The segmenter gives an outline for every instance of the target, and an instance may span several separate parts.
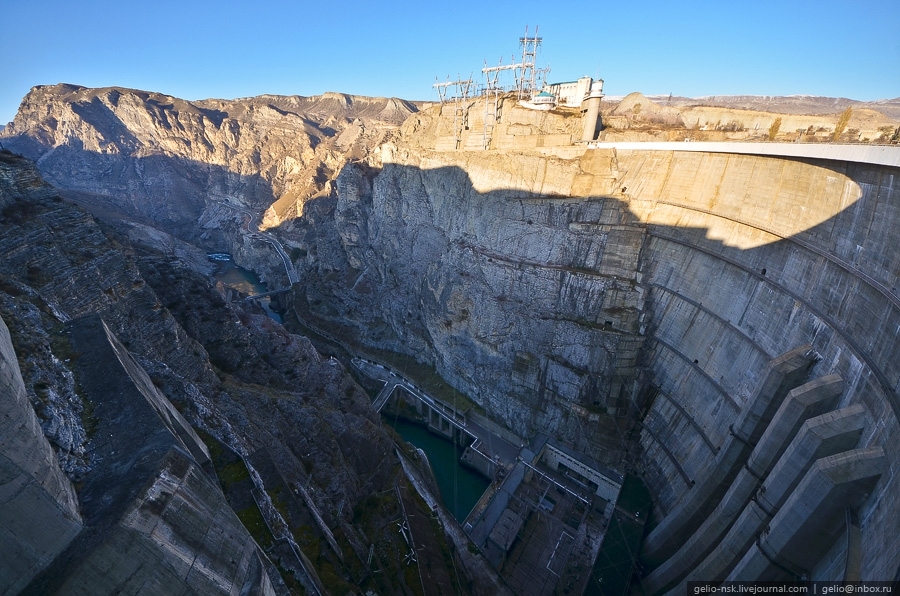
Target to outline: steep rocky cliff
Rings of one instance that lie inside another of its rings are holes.
[[[338,194],[329,224],[310,209],[308,242],[314,254],[303,301],[320,320],[358,326],[358,340],[374,347],[412,354],[433,366],[453,385],[525,438],[546,431],[609,463],[618,463],[627,447],[623,438],[633,422],[625,413],[637,370],[636,357],[643,343],[641,320],[645,293],[639,282],[638,260],[646,229],[619,201],[611,197],[570,198],[571,179],[583,170],[580,161],[527,153],[435,152],[416,146],[435,139],[440,120],[428,112],[406,122],[401,146],[385,146],[384,166],[379,172],[348,166],[337,179]],[[506,115],[512,122],[530,116],[513,112]]]
[[[255,250],[237,250],[243,245],[241,226],[261,224],[263,228],[278,226],[301,213],[307,200],[330,192],[330,180],[348,159],[363,158],[417,108],[413,104],[397,99],[369,98],[333,93],[312,97],[263,96],[232,101],[212,100],[190,102],[156,93],[116,88],[92,89],[63,84],[35,87],[23,100],[15,119],[0,135],[4,146],[36,161],[44,178],[103,216],[117,214],[149,224],[211,249],[228,250],[268,279],[280,282],[284,271],[266,261],[277,261],[264,242],[253,242]],[[256,220],[245,225],[245,216]]]
[[[0,320],[0,397],[2,404],[4,432],[0,441],[0,473],[4,482],[0,505],[0,550],[0,589],[5,594],[18,592],[68,545],[82,528],[82,521],[76,500],[75,490],[63,473],[47,440],[42,432],[28,398],[6,325]]]
[[[56,515],[37,506],[47,500],[36,496],[26,509],[9,502],[8,512],[16,512],[16,523],[3,523],[4,530],[19,528],[5,545],[12,550],[4,560],[18,566],[17,552],[38,555],[31,568],[3,574],[3,593],[94,593],[97,588],[112,591],[144,583],[148,575],[159,577],[150,593],[167,593],[179,586],[197,590],[229,592],[234,585],[251,593],[273,593],[255,544],[233,514],[216,521],[231,534],[227,540],[184,525],[183,500],[197,504],[197,519],[211,524],[225,502],[214,479],[199,469],[210,459],[188,424],[156,390],[111,332],[113,327],[149,357],[168,362],[183,374],[205,383],[216,377],[195,355],[178,355],[177,344],[195,345],[160,306],[120,247],[105,238],[89,215],[62,201],[27,161],[5,152],[0,160],[3,229],[0,310],[10,326],[12,345],[4,350],[4,369],[21,368],[20,388],[9,395],[28,398],[30,415],[57,452],[51,461],[38,449],[4,444],[4,456],[24,459],[51,492],[52,478],[63,478],[56,492],[68,487],[69,497]],[[72,344],[71,332],[86,329],[85,315],[110,322],[89,346]],[[196,556],[207,558],[195,570],[178,562],[187,544],[192,544]],[[165,484],[174,482],[172,489],[147,490],[146,483],[154,478]],[[73,520],[66,529],[44,527],[65,518]],[[130,533],[135,527],[132,514],[142,518],[138,536]],[[55,535],[58,545],[46,542]],[[28,484],[19,495],[28,496]]]
[[[337,361],[322,358],[305,338],[288,333],[251,304],[229,304],[192,265],[165,254],[131,248],[124,236],[99,226],[93,218],[42,182],[31,162],[6,152],[0,154],[0,315],[10,328],[2,327],[2,380],[16,433],[3,437],[4,476],[22,485],[16,494],[4,494],[4,510],[16,517],[2,524],[11,572],[1,574],[3,593],[111,593],[143,585],[146,593],[166,594],[184,590],[206,593],[300,593],[374,589],[381,593],[403,593],[404,580],[396,567],[402,540],[386,521],[401,510],[392,490],[400,472],[390,442],[366,396]],[[53,527],[54,542],[35,540],[46,533],[21,529]],[[440,533],[417,538],[446,549]],[[374,543],[372,565],[381,572],[374,575],[363,561]]]
[[[451,115],[426,110],[407,119],[397,142],[382,146],[381,167],[348,166],[338,178],[338,198],[305,213],[310,259],[299,301],[305,315],[336,327],[353,326],[352,338],[368,346],[395,350],[435,367],[445,379],[523,437],[547,432],[609,464],[641,474],[654,495],[654,515],[663,522],[649,544],[648,571],[675,553],[713,508],[736,472],[722,467],[727,445],[740,439],[754,445],[759,434],[740,435],[740,423],[770,398],[777,403],[802,380],[836,373],[846,382],[839,406],[861,405],[871,418],[860,431],[859,448],[887,448],[898,426],[897,328],[900,323],[896,244],[890,240],[898,209],[897,167],[851,161],[733,155],[723,148],[714,153],[575,146],[558,143],[552,129],[568,130],[567,113],[545,113],[530,137],[517,147],[518,121],[529,118],[506,106],[490,150],[456,150],[443,141],[452,131]],[[900,520],[900,502],[890,496],[896,474],[886,471],[860,489],[869,499],[837,501],[815,521],[791,522],[832,537],[812,551],[785,547],[783,560],[801,559],[810,577],[830,577],[857,564],[863,578],[893,578],[899,566],[897,538],[880,530]],[[799,349],[807,362],[782,386],[769,381],[771,364]],[[841,545],[839,535],[855,532],[835,510],[859,515],[865,555]],[[648,586],[675,587],[690,567],[683,567],[680,575],[651,574]]]

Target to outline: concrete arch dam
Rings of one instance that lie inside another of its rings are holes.
[[[545,432],[617,469],[639,473],[654,495],[654,515],[642,549],[645,588],[662,594],[691,579],[765,578],[894,579],[900,567],[900,502],[898,491],[900,412],[900,242],[900,158],[896,151],[871,159],[850,154],[762,155],[668,147],[559,147],[518,152],[405,150],[402,146],[384,148],[384,169],[370,182],[348,169],[337,182],[370,189],[340,196],[336,227],[351,262],[363,273],[351,282],[367,294],[333,288],[353,310],[371,309],[404,340],[394,345],[432,363],[446,380],[524,438]],[[390,344],[390,339],[373,335],[372,344]],[[756,511],[766,523],[749,522]]]
[[[894,579],[898,569],[896,538],[880,529],[897,523],[897,500],[872,495],[890,495],[896,456],[887,428],[897,428],[899,410],[897,358],[900,315],[897,243],[891,239],[898,221],[899,169],[894,165],[724,154],[644,153],[629,157],[661,161],[650,175],[623,180],[631,209],[648,225],[640,263],[641,283],[648,287],[648,331],[642,353],[646,375],[637,375],[643,396],[640,469],[656,497],[658,524],[646,535],[642,553],[647,592],[684,591],[687,580],[808,578],[837,579]],[[802,448],[812,427],[828,428],[812,447]],[[832,475],[816,468],[843,457],[841,471]],[[796,398],[803,402],[801,414],[790,414]],[[766,522],[747,525],[748,516]],[[866,547],[854,542],[862,534]]]

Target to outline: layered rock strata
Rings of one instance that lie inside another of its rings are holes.
[[[173,592],[275,594],[263,567],[257,546],[228,505],[212,476],[208,450],[185,420],[156,388],[148,376],[97,315],[73,321],[69,326],[85,398],[91,401],[96,422],[89,449],[101,455],[78,493],[87,528],[24,590],[24,594],[86,594],[132,592],[169,595]]]
[[[63,473],[30,405],[6,325],[0,318],[0,396],[4,430],[0,438],[0,594],[16,594],[59,554],[80,532],[83,524],[74,488]]]
[[[16,429],[4,444],[5,501],[11,514],[25,514],[3,525],[14,584],[2,586],[11,593],[99,593],[142,588],[150,593],[300,593],[375,589],[380,593],[403,593],[403,578],[395,570],[403,540],[388,522],[401,508],[392,490],[399,469],[388,434],[382,429],[365,393],[336,360],[323,359],[306,338],[289,333],[252,303],[229,303],[198,270],[197,263],[134,247],[112,229],[105,228],[42,181],[30,161],[0,151],[0,316],[8,322],[10,342],[3,344],[3,385],[11,388],[9,409]],[[447,548],[439,531],[416,539],[442,553]],[[47,536],[22,531],[21,522],[39,529],[55,525]],[[377,545],[371,560],[377,575],[363,564],[371,544]],[[34,499],[35,509],[26,511],[20,498]],[[292,497],[302,487],[306,498]]]

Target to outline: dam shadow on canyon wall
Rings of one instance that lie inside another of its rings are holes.
[[[900,305],[896,290],[899,255],[890,235],[900,216],[896,168],[825,160],[732,155],[588,151],[581,161],[617,160],[618,172],[610,193],[566,193],[566,183],[544,185],[543,192],[503,185],[508,176],[486,181],[477,170],[485,165],[424,167],[387,163],[378,173],[347,166],[338,179],[338,199],[322,199],[305,212],[316,226],[331,218],[339,243],[316,231],[306,293],[312,315],[357,326],[361,343],[412,355],[433,365],[446,380],[523,437],[546,431],[599,461],[641,475],[654,495],[654,519],[645,544],[644,570],[652,591],[674,587],[712,551],[776,465],[791,466],[782,456],[805,419],[861,419],[838,452],[817,452],[878,461],[834,493],[821,494],[821,505],[801,521],[761,528],[750,539],[763,541],[769,560],[756,577],[837,577],[853,566],[864,579],[892,579],[898,571],[900,542],[883,528],[896,526],[900,505],[891,495],[900,404],[897,400]],[[700,528],[706,518],[720,516],[716,508],[761,440],[766,445],[782,421],[781,403],[823,384],[832,388],[826,411],[809,410],[786,431],[753,485],[720,528]],[[813,484],[810,465],[794,460],[791,488]],[[683,553],[679,546],[700,536],[714,542]],[[686,561],[684,571],[657,570]],[[847,546],[860,533],[862,547]],[[766,537],[773,526],[784,536]]]
[[[717,463],[769,377],[772,360],[808,345],[808,359],[794,385],[835,374],[842,378],[842,391],[832,408],[863,407],[865,416],[855,449],[885,447],[884,472],[837,506],[827,502],[815,527],[790,534],[825,538],[820,547],[801,555],[798,540],[787,540],[775,558],[781,566],[825,576],[859,558],[861,578],[894,579],[900,563],[900,538],[887,531],[900,523],[900,502],[893,497],[898,415],[900,300],[897,295],[899,250],[891,235],[900,217],[896,168],[839,162],[748,156],[586,152],[594,162],[617,161],[616,175],[579,165],[596,180],[557,184],[542,192],[503,184],[510,176],[486,183],[458,165],[427,169],[388,163],[377,173],[349,164],[338,178],[338,197],[314,199],[291,227],[306,250],[304,297],[313,316],[358,328],[361,344],[409,354],[434,366],[448,382],[523,437],[546,431],[599,461],[640,474],[652,491],[658,528],[687,508],[686,520],[645,563],[648,576],[673,556],[672,537],[688,538],[712,504],[694,505],[697,489],[722,470]],[[274,200],[271,185],[262,178],[180,158],[110,156],[69,147],[50,152],[11,144],[14,149],[33,156],[51,181],[96,199],[95,207],[105,207],[163,225],[188,238],[213,194],[251,196],[250,206],[262,209]],[[736,473],[731,469],[712,499],[722,496]],[[861,533],[861,554],[849,546],[853,532]],[[792,387],[781,386],[776,402]],[[186,206],[175,198],[194,197]]]

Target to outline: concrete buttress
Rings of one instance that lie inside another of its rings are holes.
[[[748,402],[748,406],[740,413],[716,459],[705,471],[702,478],[683,498],[646,539],[642,557],[648,568],[655,568],[671,556],[701,524],[717,505],[765,429],[785,395],[794,388],[802,384],[810,368],[816,361],[817,355],[810,345],[805,345],[790,351],[770,361],[764,373],[763,379]]]
[[[719,540],[716,547],[683,581],[722,581],[747,551],[758,534],[777,513],[806,473],[818,459],[836,454],[853,448],[857,443],[867,422],[866,410],[861,404],[854,405],[809,419],[801,427],[789,446],[769,473],[762,485],[723,538]]]
[[[787,578],[792,574],[807,575],[808,570],[831,544],[836,530],[842,529],[844,509],[860,502],[871,491],[887,464],[887,458],[881,446],[849,451],[817,460],[785,504],[729,576],[730,581],[751,580],[773,580]]]
[[[649,593],[654,593],[667,589],[682,579],[717,546],[722,536],[731,526],[787,447],[803,422],[832,408],[843,390],[843,381],[839,375],[828,375],[805,384],[791,391],[778,410],[734,482],[715,510],[680,549],[644,580],[644,589]]]

